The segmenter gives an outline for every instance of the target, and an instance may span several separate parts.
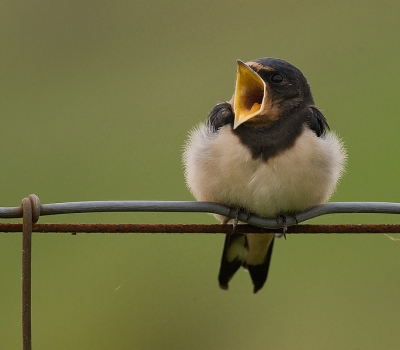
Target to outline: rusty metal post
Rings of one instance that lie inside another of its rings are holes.
[[[30,198],[25,198],[22,200],[23,218],[22,252],[22,326],[23,346],[23,350],[31,350],[31,278],[31,258],[32,224],[32,204]]]

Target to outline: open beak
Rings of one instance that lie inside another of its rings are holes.
[[[234,125],[234,130],[241,124],[258,115],[265,108],[267,97],[267,93],[266,84],[259,75],[243,62],[241,60],[237,60],[238,65],[236,85],[234,99],[234,106],[233,106],[235,114]]]

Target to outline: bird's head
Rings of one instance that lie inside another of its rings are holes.
[[[290,111],[304,106],[313,104],[313,100],[310,88],[305,77],[300,70],[283,60],[274,58],[261,58],[245,63],[239,60],[237,61],[238,65],[235,93],[230,102],[233,107],[235,115],[234,124],[234,130],[243,123],[250,123],[255,126],[258,125],[267,125],[277,120],[283,115]]]

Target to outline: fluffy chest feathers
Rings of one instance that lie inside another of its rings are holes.
[[[317,137],[315,133],[306,127],[297,139],[292,147],[265,161],[261,158],[253,159],[248,148],[242,144],[237,136],[233,133],[230,125],[223,126],[218,132],[213,133],[203,123],[191,133],[184,154],[184,160],[187,185],[197,200],[218,202],[233,207],[241,207],[252,213],[262,216],[269,217],[302,211],[312,206],[326,202],[333,192],[342,172],[345,161],[345,153],[341,143],[334,133],[328,132],[325,137]]]

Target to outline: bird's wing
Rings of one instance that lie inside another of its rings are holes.
[[[227,102],[222,102],[218,104],[210,111],[210,112],[208,116],[207,125],[213,132],[217,132],[221,127],[230,123],[233,123],[234,120],[232,106]]]
[[[327,128],[329,131],[329,126],[325,117],[322,113],[318,108],[314,106],[310,106],[311,113],[310,113],[308,117],[307,124],[310,128],[312,130],[313,130],[318,137],[324,136]]]

